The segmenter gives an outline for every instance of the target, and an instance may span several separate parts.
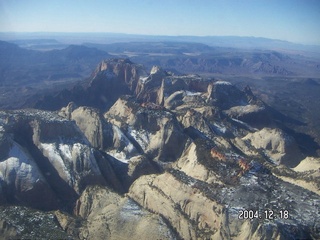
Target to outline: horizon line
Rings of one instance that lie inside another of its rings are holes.
[[[259,39],[277,41],[285,43],[301,45],[310,46],[320,47],[320,44],[295,42],[286,40],[271,38],[259,36],[253,36],[245,35],[247,36],[233,35],[175,35],[153,34],[132,33],[114,32],[69,32],[47,31],[49,32],[43,31],[32,31],[28,32],[14,31],[0,31],[0,34],[65,34],[69,35],[76,34],[106,34],[134,36],[145,37],[158,37],[181,38],[185,37],[204,38],[241,38],[243,39],[248,38]]]

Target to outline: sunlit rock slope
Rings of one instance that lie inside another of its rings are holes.
[[[26,206],[25,210],[11,218],[0,215],[1,231],[5,236],[21,238],[32,236],[31,231],[38,226],[24,220],[23,212],[32,213],[35,218],[47,216],[46,226],[56,226],[58,234],[75,239],[277,239],[320,239],[319,187],[320,183],[318,158],[303,155],[299,145],[287,129],[282,129],[277,118],[266,104],[254,96],[248,86],[242,91],[224,80],[204,79],[196,75],[175,75],[155,66],[148,75],[141,66],[121,58],[101,62],[93,74],[89,86],[70,90],[68,95],[62,94],[56,96],[64,107],[51,111],[29,109],[10,111],[0,111],[0,204]],[[54,212],[29,211],[29,207]],[[47,238],[49,233],[39,233],[40,238]],[[40,101],[39,106],[51,104]],[[24,231],[19,231],[16,221]]]

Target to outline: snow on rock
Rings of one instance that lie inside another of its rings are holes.
[[[241,106],[235,106],[230,108],[229,110],[225,111],[228,115],[235,116],[239,116],[250,113],[257,112],[264,110],[265,108],[261,106],[256,105],[252,105],[248,104],[249,105]]]
[[[234,118],[231,118],[231,120],[237,123],[238,123],[246,128],[250,131],[258,131],[258,129],[256,128],[251,127],[250,125],[244,122]]]
[[[118,126],[112,125],[113,135],[113,147],[112,149],[107,151],[107,153],[119,161],[123,162],[124,163],[128,163],[132,157],[136,156],[140,153],[138,151],[128,138],[122,131]],[[133,128],[129,127],[127,128],[131,129]],[[129,130],[129,134],[131,133]]]
[[[202,92],[197,92],[189,91],[185,91],[186,96],[198,96],[202,94]]]
[[[79,143],[68,144],[60,143],[40,143],[39,146],[40,149],[43,153],[49,160],[52,165],[57,171],[59,175],[68,185],[72,187],[78,192],[80,191],[80,182],[83,177],[92,175],[100,178],[101,174],[94,155],[93,149],[86,145]]]
[[[251,174],[245,175],[247,176],[242,176],[240,179],[241,184],[245,186],[256,186],[260,185],[258,183],[258,177],[253,174],[249,173]]]
[[[144,129],[136,130],[131,127],[128,127],[128,134],[130,134],[140,146],[141,147],[143,151],[147,151],[149,143],[150,143],[150,134],[145,130]]]
[[[60,177],[70,185],[72,185],[72,178],[69,172],[69,170],[65,164],[65,163],[57,148],[55,143],[40,143],[40,148],[43,152],[44,156],[46,156],[57,171]]]
[[[71,151],[73,166],[77,166],[76,165],[79,161],[81,166],[83,167],[75,167],[76,169],[74,170],[81,172],[81,171],[90,174],[100,175],[101,174],[94,155],[94,149],[86,145],[84,145],[80,143],[73,143],[75,144],[71,145],[72,149]]]
[[[17,202],[28,205],[32,207],[43,209],[51,209],[57,207],[57,199],[37,165],[35,161],[24,148],[17,143],[10,139],[6,139],[9,147],[7,150],[6,156],[0,156],[0,195],[0,201],[6,201],[3,199],[15,199]]]
[[[213,84],[218,85],[233,85],[229,82],[225,81],[218,80],[220,81],[218,81]]]
[[[136,155],[138,152],[137,150],[128,138],[121,130],[120,128],[114,125],[112,126],[113,132],[113,136],[114,147],[120,151],[124,152],[125,155],[129,157]]]
[[[0,179],[9,184],[14,183],[21,184],[21,186],[25,191],[31,189],[36,182],[40,180],[45,181],[39,170],[37,166],[31,158],[23,149],[19,144],[13,142],[10,150],[6,159],[0,162]],[[17,181],[15,180],[20,179]]]
[[[126,219],[133,219],[138,220],[142,217],[146,216],[147,215],[146,212],[143,211],[139,205],[132,200],[130,199],[128,199],[128,200],[124,202],[124,204],[120,210],[120,215],[121,219],[125,220]]]
[[[223,124],[219,124],[215,122],[214,124],[213,122],[213,125],[215,129],[216,130],[220,133],[223,134],[225,134],[227,130],[225,126]]]
[[[150,72],[150,74],[155,74],[160,71],[161,71],[161,68],[157,66],[153,66]]]
[[[117,150],[112,150],[105,152],[117,160],[124,163],[128,164],[130,160],[126,155],[124,152],[121,152]]]
[[[64,144],[59,144],[59,150],[63,157],[63,158],[70,159],[72,158],[72,146]]]
[[[142,84],[146,82],[148,78],[149,77],[140,77],[139,80]]]

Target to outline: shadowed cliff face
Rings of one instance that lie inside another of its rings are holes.
[[[81,85],[77,85],[70,90],[64,90],[53,95],[45,95],[39,100],[30,99],[26,104],[29,108],[31,106],[40,109],[53,110],[57,110],[65,106],[70,102],[74,102],[77,106],[81,105],[95,107],[104,110],[108,109],[118,98],[120,96],[124,94],[130,94],[134,92],[138,83],[139,77],[146,75],[141,65],[134,64],[127,59],[112,59],[110,60],[101,62],[92,74],[89,81]]]
[[[253,95],[249,87],[241,91],[227,81],[201,78],[195,75],[175,76],[156,66],[148,76],[139,66],[127,60],[102,61],[92,76],[91,83],[81,90],[83,94],[81,98],[76,98],[75,92],[70,92],[69,99],[76,100],[56,112],[33,110],[0,111],[0,204],[18,204],[41,209],[59,210],[54,213],[60,227],[67,235],[80,239],[96,239],[107,237],[111,239],[128,238],[137,239],[153,237],[163,239],[222,239],[319,238],[319,199],[320,191],[319,158],[305,158],[295,139],[286,129],[282,129],[269,107]],[[16,224],[4,230],[10,236],[18,237],[29,236],[26,232],[12,235]],[[275,218],[264,212],[271,210]],[[81,105],[87,99],[90,106]]]
[[[87,185],[96,184],[106,185],[104,178],[103,178],[94,155],[95,151],[75,123],[70,121],[66,121],[58,116],[56,113],[33,110],[34,111],[24,111],[2,112],[1,116],[7,121],[4,127],[7,141],[9,141],[8,148],[8,154],[4,154],[2,164],[3,164],[2,173],[10,173],[4,175],[5,188],[13,192],[7,197],[20,203],[35,206],[46,209],[55,209],[58,201],[62,201],[67,208],[70,208],[79,195]],[[28,199],[18,196],[24,194],[28,194]],[[10,187],[12,182],[15,182],[15,189]],[[43,191],[37,190],[42,185]],[[30,191],[35,191],[35,194],[29,194]],[[57,201],[54,205],[51,201]],[[2,145],[7,143],[3,140]],[[14,173],[18,171],[18,175]]]

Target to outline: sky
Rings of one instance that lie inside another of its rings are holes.
[[[101,32],[156,35],[183,36],[250,36],[284,40],[296,43],[320,45],[320,0],[111,0],[0,0],[0,32]]]

